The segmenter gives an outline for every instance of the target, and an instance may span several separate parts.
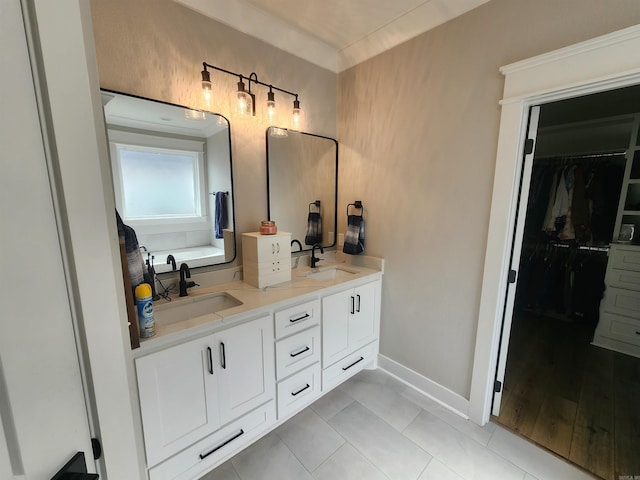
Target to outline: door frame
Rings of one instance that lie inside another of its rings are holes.
[[[530,107],[575,97],[640,84],[640,58],[636,55],[640,48],[640,24],[593,39],[502,67],[500,71],[505,77],[503,98],[500,103],[502,107],[493,191],[486,250],[470,396],[469,418],[482,426],[489,421],[492,401],[508,282],[507,276],[510,264],[522,169],[529,111]]]

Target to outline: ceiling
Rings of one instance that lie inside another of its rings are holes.
[[[339,72],[370,58],[481,5],[490,0],[274,0],[174,0],[207,16],[329,70]]]

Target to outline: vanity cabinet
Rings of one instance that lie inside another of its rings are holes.
[[[364,348],[379,338],[379,307],[381,283],[379,280],[358,287],[326,296],[322,300],[322,342],[323,391],[329,386],[340,382],[359,371],[367,362],[376,348],[370,349]],[[338,361],[341,366],[330,369]]]
[[[281,232],[271,235],[264,235],[257,232],[251,232],[242,234],[243,262],[243,273],[245,282],[255,287],[262,288],[291,280],[291,233]]]
[[[274,378],[273,325],[270,315],[246,323],[136,359],[136,367],[147,462],[149,466],[153,466],[184,448],[212,433],[220,427],[245,414],[274,398],[275,394]]]

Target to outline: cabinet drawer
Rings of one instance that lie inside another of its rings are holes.
[[[623,247],[612,245],[610,258],[609,259],[609,263],[612,268],[626,270],[640,271],[640,250],[627,247]]]
[[[295,412],[317,399],[321,391],[321,374],[320,363],[316,362],[315,364],[278,383],[277,389],[278,395],[278,418],[282,419]]]
[[[279,311],[275,313],[275,334],[276,338],[281,338],[296,333],[320,322],[321,315],[320,308],[320,300],[314,300],[302,304]]]
[[[325,391],[329,390],[341,383],[355,374],[371,363],[377,353],[377,342],[374,342],[361,348],[334,364],[323,370],[322,375],[322,390]]]
[[[640,318],[640,292],[631,290],[609,287],[605,290],[604,305],[604,309],[608,312],[632,317],[636,318]]]
[[[640,272],[634,271],[611,268],[607,270],[606,284],[613,287],[636,290],[640,291]]]
[[[634,344],[640,346],[640,322],[633,322],[633,319],[629,319],[624,317],[618,317],[611,321],[611,333],[615,335],[617,338]]]
[[[245,264],[243,267],[243,280],[247,283],[258,288],[262,288],[273,285],[286,282],[291,280],[291,271],[290,267],[286,268],[274,268],[263,271]]]
[[[157,466],[149,470],[149,480],[191,480],[229,455],[238,451],[269,428],[275,421],[275,401],[271,401],[229,424]]]
[[[277,379],[280,380],[320,360],[320,325],[316,326],[288,337],[276,342],[276,369]]]

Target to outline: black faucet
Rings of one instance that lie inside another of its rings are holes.
[[[180,298],[188,295],[187,288],[194,285],[188,285],[185,278],[190,278],[191,276],[189,266],[185,263],[181,263],[180,268],[179,294]],[[188,283],[193,283],[192,281]]]
[[[301,242],[299,240],[295,239],[294,238],[291,242],[291,246],[292,248],[295,242],[298,245],[299,249],[299,251],[302,251],[303,248]]]
[[[167,257],[166,263],[169,264],[171,264],[172,268],[172,272],[176,270],[176,263],[175,259],[173,255],[169,254]]]
[[[324,254],[324,252],[323,247],[319,244],[315,244],[312,249],[311,257],[310,262],[311,260],[311,265],[310,263],[311,268],[316,268],[318,262],[324,259],[322,259],[315,256],[315,252],[316,248],[319,248],[321,253]]]

